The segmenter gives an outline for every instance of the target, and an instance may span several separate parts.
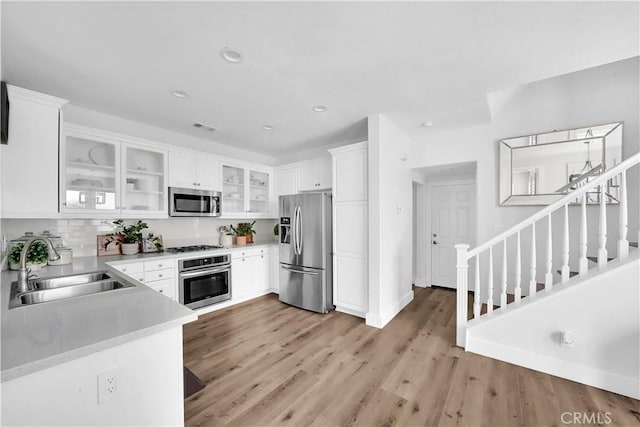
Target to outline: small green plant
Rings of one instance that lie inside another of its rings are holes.
[[[129,226],[124,226],[124,220],[120,219],[113,221],[113,224],[121,229],[121,231],[108,234],[109,238],[107,245],[113,242],[117,245],[124,243],[138,243],[142,241],[142,231],[148,228],[148,224],[140,220]]]
[[[160,236],[156,236],[152,233],[149,233],[147,240],[151,242],[154,246],[157,251],[163,251],[163,246],[162,241]]]
[[[251,222],[253,223],[239,223],[237,227],[232,226],[231,224],[231,228],[236,235],[239,236],[246,236],[252,234],[256,234],[256,232],[253,228],[254,224],[255,226],[256,221]]]
[[[273,232],[274,236],[278,236],[279,234],[279,225],[280,224],[276,223],[273,228]]]
[[[27,262],[37,264],[42,263],[46,263],[48,260],[48,252],[46,244],[39,241],[35,241],[31,246],[27,254]],[[20,260],[21,253],[24,247],[24,242],[20,242],[11,248],[9,255],[9,260],[11,264],[19,264]]]

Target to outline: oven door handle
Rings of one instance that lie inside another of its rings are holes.
[[[295,269],[290,267],[282,266],[281,264],[281,268],[291,272],[298,273],[306,275],[310,275],[315,276],[320,274],[317,272],[310,271],[306,271]]]
[[[223,267],[217,268],[204,270],[200,270],[188,272],[182,272],[178,274],[182,278],[187,278],[210,274],[223,272],[230,271],[230,266],[225,266]]]

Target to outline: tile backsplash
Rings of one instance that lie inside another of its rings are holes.
[[[52,234],[62,237],[65,246],[72,248],[74,257],[93,256],[97,255],[96,240],[97,235],[113,232],[112,220],[80,219],[2,219],[0,228],[4,236],[9,240],[19,237],[28,231],[38,234],[47,229]],[[238,222],[250,222],[250,220],[237,220],[210,218],[172,218],[170,219],[156,219],[144,220],[149,226],[148,231],[158,235],[162,235],[165,247],[179,246],[194,244],[219,244],[220,233],[218,230],[220,226],[232,224],[235,226]],[[261,219],[256,221],[254,240],[259,241],[274,241],[273,228],[277,220]],[[136,220],[124,220],[127,225]]]

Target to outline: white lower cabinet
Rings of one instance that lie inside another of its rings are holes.
[[[143,283],[153,289],[172,299],[178,301],[177,282],[176,268],[174,259],[167,259],[159,258],[151,261],[141,262],[115,264],[111,264],[112,267],[130,277]]]
[[[232,253],[232,300],[244,300],[267,293],[273,286],[271,281],[272,275],[271,270],[273,265],[270,261],[271,255],[271,247],[265,246],[264,247],[239,250]]]

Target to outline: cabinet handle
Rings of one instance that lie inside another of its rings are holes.
[[[140,282],[144,282],[144,278],[140,278],[138,279]]]
[[[162,293],[165,291],[162,289],[160,289],[159,292]]]
[[[163,277],[163,274],[159,274],[158,277]]]
[[[160,269],[163,265],[164,264],[158,264],[158,266]]]
[[[127,268],[121,268],[123,269],[120,271],[125,272],[127,271]]]
[[[67,206],[67,203],[65,202],[62,203],[63,206]]]
[[[193,186],[197,186],[197,183],[195,182],[193,182]]]

